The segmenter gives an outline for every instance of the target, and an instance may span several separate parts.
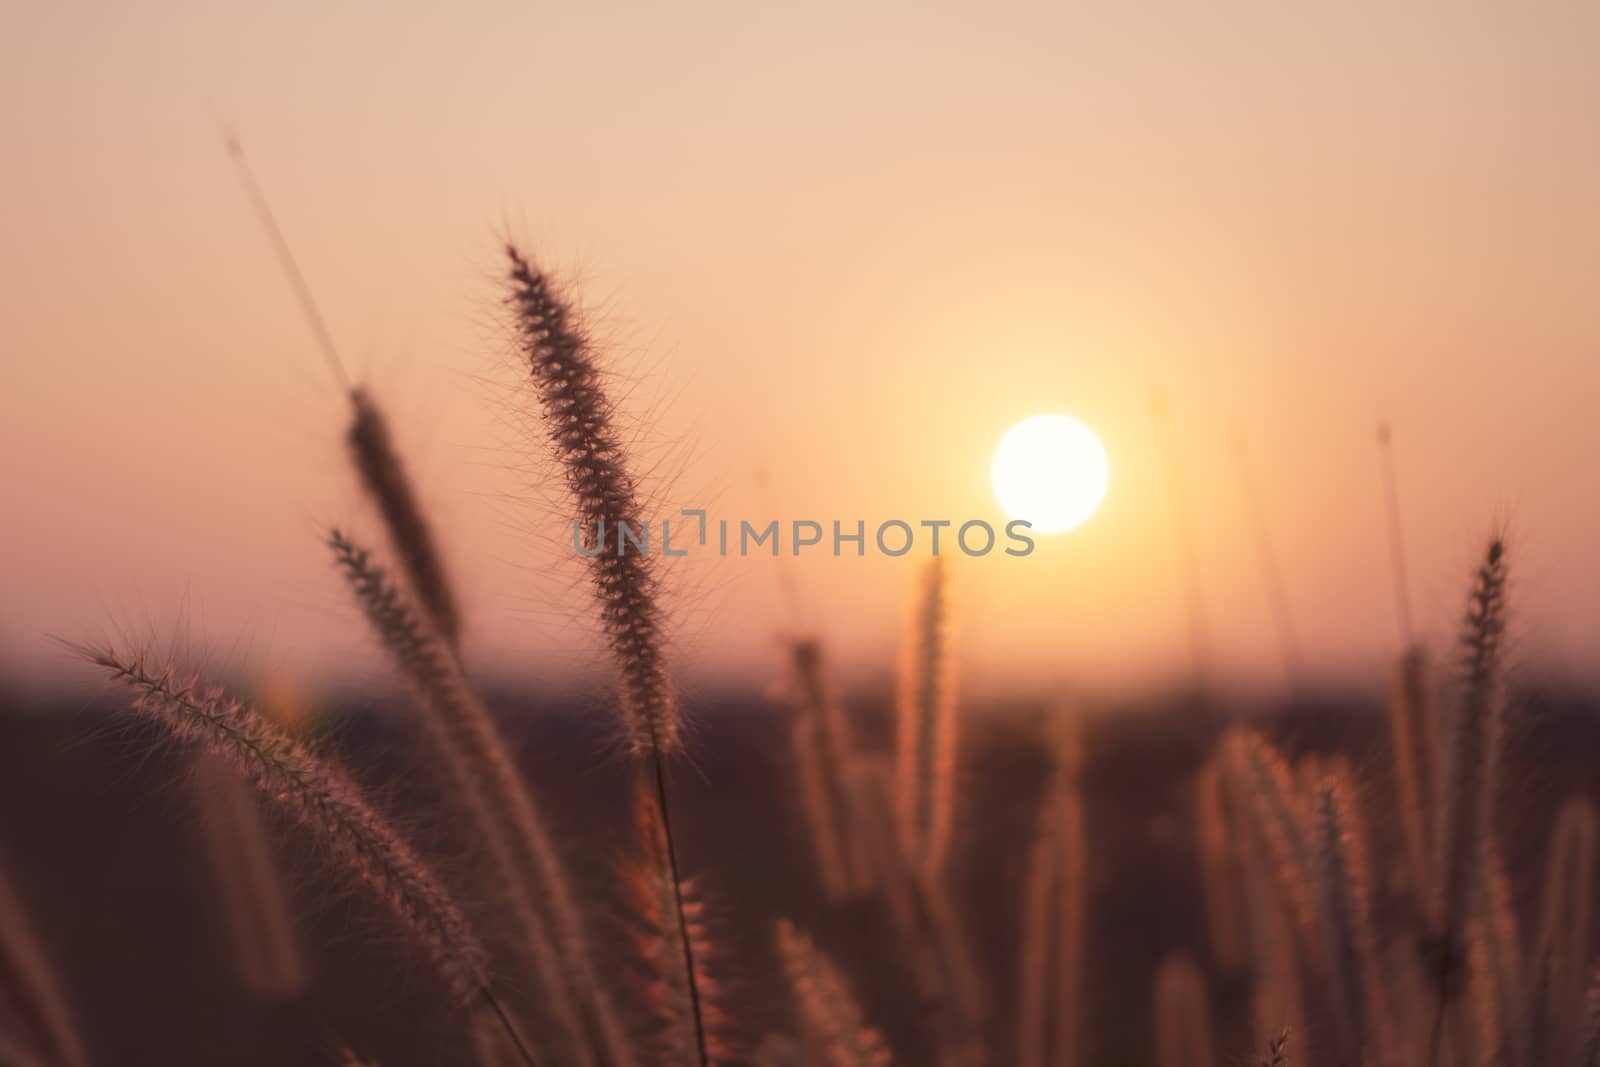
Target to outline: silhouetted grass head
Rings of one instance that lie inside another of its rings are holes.
[[[513,313],[519,344],[528,361],[549,438],[576,506],[576,520],[589,550],[599,550],[587,560],[601,612],[602,626],[620,670],[631,747],[637,752],[671,752],[680,745],[681,716],[666,669],[664,629],[653,558],[618,534],[624,523],[636,532],[644,528],[635,485],[615,424],[615,411],[603,388],[599,368],[570,307],[547,277],[513,246],[506,245],[510,265],[508,303]]]
[[[349,391],[354,413],[347,435],[353,461],[363,484],[382,515],[392,543],[416,595],[434,628],[451,647],[458,643],[460,623],[458,607],[435,538],[392,439],[386,419],[368,391],[358,387]]]

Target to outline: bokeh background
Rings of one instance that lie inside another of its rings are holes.
[[[327,522],[366,522],[342,453],[343,407],[224,154],[218,118],[237,129],[348,361],[388,405],[459,578],[475,665],[559,679],[600,665],[582,575],[566,548],[563,504],[497,320],[497,241],[514,234],[574,283],[626,389],[625,411],[661,510],[698,505],[735,518],[1000,518],[986,479],[990,452],[1008,425],[1043,410],[1070,412],[1099,431],[1112,458],[1112,489],[1098,517],[1026,558],[963,562],[954,575],[966,689],[1161,686],[1190,671],[1183,584],[1150,396],[1165,392],[1188,487],[1215,674],[1243,685],[1285,684],[1231,442],[1245,439],[1310,678],[1376,674],[1398,646],[1374,427],[1392,419],[1419,624],[1446,641],[1469,563],[1491,524],[1508,524],[1517,549],[1516,653],[1546,669],[1592,679],[1600,633],[1600,553],[1595,553],[1600,244],[1600,7],[1587,3],[1373,5],[1012,6],[807,4],[803,7],[364,3],[155,3],[10,5],[0,17],[0,501],[0,664],[40,682],[76,669],[50,635],[192,634],[230,669],[319,676],[380,669],[318,542]],[[681,672],[694,684],[767,679],[780,669],[779,631],[820,628],[845,679],[890,667],[911,561],[800,559],[690,559],[671,573]]]

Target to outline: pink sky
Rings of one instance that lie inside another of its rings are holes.
[[[497,238],[508,230],[576,286],[617,371],[653,501],[751,518],[1001,518],[986,480],[990,452],[1008,426],[1041,410],[1071,413],[1097,429],[1111,457],[1111,491],[1099,516],[1026,558],[973,560],[955,570],[959,629],[969,686],[1158,683],[1184,671],[1187,648],[1173,534],[1147,400],[1158,385],[1170,396],[1187,471],[1217,666],[1228,675],[1282,681],[1230,441],[1245,436],[1310,670],[1375,669],[1397,645],[1373,426],[1395,421],[1418,621],[1442,648],[1481,537],[1500,519],[1513,530],[1518,655],[1594,677],[1600,630],[1595,398],[1600,397],[1600,9],[1591,4],[1348,6],[1311,13],[1264,4],[1149,11],[813,4],[769,13],[734,4],[628,9],[598,5],[295,3],[245,9],[158,2],[140,5],[13,5],[0,19],[0,293],[0,498],[8,503],[0,565],[0,662],[47,672],[68,662],[48,638],[187,626],[250,669],[372,671],[377,662],[318,540],[330,521],[375,533],[341,453],[344,410],[222,153],[213,115],[237,127],[345,354],[388,405],[462,585],[473,661],[555,674],[600,663],[581,572],[566,547],[565,510],[496,319]],[[772,561],[706,558],[669,573],[684,674],[765,679],[779,670],[774,635],[794,623]],[[813,557],[788,568],[803,607],[853,674],[889,669],[911,573],[905,563]]]

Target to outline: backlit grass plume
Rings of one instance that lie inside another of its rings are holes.
[[[193,743],[226,761],[270,803],[320,843],[350,880],[365,887],[387,907],[455,999],[464,1007],[488,995],[489,974],[486,954],[460,910],[439,881],[345,775],[310,752],[304,745],[275,729],[250,708],[216,690],[201,690],[196,680],[181,678],[171,667],[154,667],[141,658],[107,648],[87,653],[92,661],[138,694],[131,707],[180,742]]]
[[[459,644],[460,617],[455,596],[437,543],[391,435],[386,419],[367,388],[355,387],[349,392],[353,413],[347,436],[351,456],[363,486],[381,513],[392,547],[403,565],[407,579],[434,629],[451,648]]]
[[[391,540],[418,597],[435,628],[452,647],[459,640],[459,616],[442,557],[399,454],[393,444],[386,418],[366,388],[354,385],[304,275],[236,136],[229,132],[224,145],[285,276],[331,372],[352,403],[352,419],[346,435],[352,459],[362,483],[382,515]]]
[[[484,850],[494,867],[499,897],[509,905],[526,943],[526,957],[538,976],[544,1012],[562,1032],[568,1055],[574,1064],[594,1063],[596,1048],[613,1067],[628,1067],[635,1061],[609,993],[598,979],[584,925],[563,863],[495,724],[461,669],[456,655],[411,607],[403,591],[369,553],[335,529],[328,538],[335,560],[378,638],[415,690],[431,731],[443,750],[457,789],[473,815]]]
[[[671,881],[700,1067],[710,1064],[694,951],[668,797],[665,760],[681,748],[682,715],[666,669],[663,621],[652,557],[625,533],[647,530],[639,509],[635,483],[613,422],[613,407],[602,387],[600,371],[568,305],[549,282],[514,246],[507,245],[509,294],[507,298],[547,428],[547,434],[564,474],[576,508],[574,542],[581,531],[602,624],[622,679],[621,692],[628,740],[633,753],[647,756],[664,843],[664,875]]]
[[[1504,716],[1501,653],[1505,625],[1507,565],[1504,543],[1498,537],[1490,542],[1483,561],[1475,572],[1461,634],[1462,662],[1462,690],[1442,730],[1444,744],[1435,877],[1437,974],[1442,999],[1448,999],[1459,990],[1465,928],[1470,917],[1484,842],[1492,836],[1490,814],[1494,796]]]
[[[1212,956],[1218,966],[1226,972],[1237,972],[1244,967],[1247,957],[1245,895],[1242,886],[1236,829],[1229,817],[1225,787],[1217,762],[1213,759],[1201,768],[1195,779],[1195,830]]]
[[[1312,830],[1312,867],[1315,879],[1315,903],[1322,942],[1322,985],[1326,992],[1328,1010],[1322,1030],[1341,1051],[1338,1062],[1348,1067],[1383,1062],[1388,1050],[1384,1020],[1386,1001],[1371,912],[1371,880],[1364,835],[1350,792],[1342,780],[1330,777],[1324,780],[1314,795]]]
[[[792,669],[792,700],[797,712],[792,737],[802,809],[808,823],[824,893],[833,901],[866,893],[872,886],[872,858],[864,850],[862,837],[851,820],[845,786],[846,769],[856,750],[850,722],[826,681],[821,643],[812,637],[793,641],[790,645]]]
[[[88,1059],[54,968],[33,933],[35,926],[4,877],[0,877],[0,1063],[37,1064],[41,1067],[84,1067]]]
[[[310,983],[310,970],[289,907],[278,863],[264,829],[255,796],[230,763],[205,753],[196,761],[193,794],[206,844],[213,885],[219,899],[234,960],[243,984],[256,996],[265,1000],[283,1000],[300,995]]]
[[[795,719],[790,733],[795,764],[799,803],[807,825],[817,875],[825,897],[834,902],[850,896],[851,880],[844,850],[845,814],[838,793],[831,789],[819,723],[807,714]]]
[[[1548,848],[1538,940],[1534,964],[1539,970],[1528,983],[1531,1004],[1527,1011],[1528,1044],[1533,1062],[1551,1054],[1561,1060],[1568,1058],[1577,1036],[1575,1023],[1579,1012],[1593,934],[1596,852],[1596,815],[1594,807],[1586,798],[1574,797],[1562,805]]]
[[[637,752],[671,753],[680,746],[681,714],[667,673],[663,625],[653,558],[624,534],[624,527],[636,534],[645,529],[635,484],[614,420],[614,409],[603,388],[600,370],[568,304],[547,278],[512,246],[506,247],[510,262],[508,303],[513,313],[520,347],[527,359],[551,442],[575,503],[577,528],[581,533],[594,588],[600,605],[602,625],[621,674],[623,701],[631,747]]]
[[[1084,968],[1086,841],[1083,809],[1076,782],[1068,771],[1059,771],[1041,806],[1028,859],[1022,914],[1021,975],[1018,1009],[1018,1060],[1022,1067],[1070,1067],[1082,1061],[1082,973]]]
[[[806,936],[799,934],[788,920],[778,923],[777,936],[779,957],[793,997],[801,1029],[804,1063],[811,1067],[888,1067],[894,1060],[878,1032],[867,1026],[852,992],[832,962]]]
[[[1214,1050],[1208,994],[1204,976],[1187,955],[1180,953],[1168,957],[1157,969],[1153,985],[1154,1017],[1158,1064],[1162,1067],[1212,1067]]]
[[[1220,752],[1221,764],[1228,783],[1230,799],[1248,816],[1252,844],[1263,852],[1265,871],[1276,888],[1302,949],[1312,953],[1320,951],[1311,888],[1313,884],[1308,812],[1295,787],[1293,776],[1285,760],[1271,745],[1255,734],[1235,729],[1223,738]]]
[[[923,569],[902,656],[897,698],[896,776],[897,810],[902,847],[914,868],[930,879],[938,877],[948,851],[954,807],[954,767],[957,739],[953,659],[950,647],[950,613],[944,563],[936,556]]]
[[[1473,1042],[1485,1062],[1500,1067],[1534,1067],[1528,1059],[1527,1030],[1524,1024],[1524,1006],[1528,998],[1516,918],[1505,873],[1493,842],[1483,843],[1477,873],[1480,880],[1474,899],[1474,914],[1466,927],[1473,1028],[1461,1027],[1463,1045]]]

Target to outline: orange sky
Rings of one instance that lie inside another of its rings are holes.
[[[1171,524],[1147,401],[1157,385],[1170,395],[1189,480],[1216,661],[1225,674],[1281,682],[1268,601],[1258,581],[1230,438],[1246,436],[1309,670],[1373,668],[1396,643],[1373,426],[1381,413],[1395,420],[1418,617],[1436,641],[1447,637],[1478,540],[1499,519],[1515,534],[1519,655],[1593,676],[1600,633],[1595,397],[1600,397],[1600,8],[1585,2],[1285,11],[1281,5],[1192,5],[1162,14],[1062,5],[1000,9],[702,6],[289,4],[242,8],[155,2],[138,5],[12,5],[0,19],[0,498],[7,502],[0,566],[0,661],[50,670],[66,658],[47,638],[188,625],[240,666],[377,669],[317,537],[329,521],[373,531],[342,460],[343,408],[222,153],[213,114],[235,124],[346,355],[389,405],[462,584],[473,660],[555,672],[600,662],[559,496],[496,325],[496,239],[509,230],[578,287],[619,372],[654,500],[737,517],[999,518],[987,482],[988,455],[1008,425],[1038,411],[1066,411],[1096,427],[1111,457],[1112,488],[1100,515],[1027,558],[971,561],[955,571],[968,685],[1158,683],[1185,668],[1186,642]],[[676,564],[670,574],[685,674],[770,676],[776,632],[792,623],[772,561],[708,558]],[[812,557],[790,568],[803,605],[856,675],[890,665],[910,572],[904,564]]]

